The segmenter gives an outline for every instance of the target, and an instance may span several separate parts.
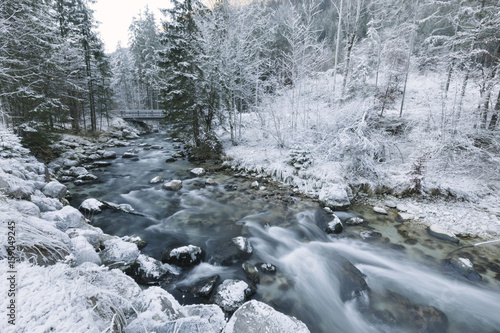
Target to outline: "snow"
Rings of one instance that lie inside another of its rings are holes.
[[[469,268],[473,268],[473,264],[472,263],[469,259],[465,258],[459,258],[458,260],[460,261],[463,266]]]
[[[181,254],[190,254],[192,262],[196,261],[198,255],[202,253],[202,252],[201,248],[193,245],[186,245],[188,246],[184,246],[176,248],[170,251],[170,257],[176,257],[178,260]]]
[[[271,307],[261,302],[255,300],[251,300],[242,305],[233,315],[222,332],[225,333],[251,333],[256,332],[279,333],[291,332],[298,333],[309,333],[309,331],[305,324],[304,324],[295,318],[287,316],[275,310]]]
[[[100,209],[105,205],[100,201],[98,200],[93,198],[89,198],[82,202],[82,203],[79,208],[89,212],[99,213],[103,210]]]
[[[239,280],[232,280],[225,280],[222,284],[218,286],[215,296],[215,303],[219,305],[223,309],[229,312],[234,311],[244,303],[246,299],[246,293],[249,286],[246,282]]]

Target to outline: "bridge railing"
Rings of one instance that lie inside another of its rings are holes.
[[[163,116],[163,110],[158,110],[154,109],[156,110],[115,110],[113,111],[117,113],[123,118],[143,118],[141,119],[148,118],[162,118]]]

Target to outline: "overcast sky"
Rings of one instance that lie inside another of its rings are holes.
[[[128,29],[134,16],[138,16],[139,12],[144,10],[147,4],[153,12],[158,23],[162,15],[157,8],[167,8],[171,5],[169,0],[97,0],[97,3],[91,6],[95,10],[94,15],[96,21],[100,22],[99,27],[101,37],[106,47],[106,52],[113,52],[116,48],[118,42],[120,41],[122,46],[127,46],[128,40]]]

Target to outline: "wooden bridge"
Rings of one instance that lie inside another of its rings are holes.
[[[163,110],[117,110],[113,111],[114,113],[118,115],[122,118],[126,120],[139,120],[143,121],[148,120],[161,120],[165,117],[164,116]]]

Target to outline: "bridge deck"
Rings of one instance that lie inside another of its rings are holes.
[[[164,115],[163,110],[115,110],[114,112],[124,119],[129,120],[160,120],[164,118]]]

